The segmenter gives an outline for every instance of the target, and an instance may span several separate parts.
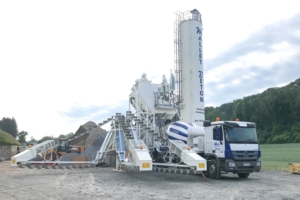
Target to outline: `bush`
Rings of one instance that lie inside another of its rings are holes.
[[[294,143],[300,143],[300,135],[296,137],[294,141]]]
[[[284,134],[279,135],[275,136],[272,140],[272,143],[276,144],[289,143],[293,142],[292,138],[289,136],[292,135],[288,132],[287,132]]]

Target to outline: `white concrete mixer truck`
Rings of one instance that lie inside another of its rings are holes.
[[[166,133],[169,140],[180,140],[185,143],[201,156],[206,159],[208,165],[206,174],[210,176],[213,179],[219,179],[222,173],[226,173],[231,172],[238,175],[241,178],[247,178],[251,172],[259,172],[261,168],[260,155],[260,151],[256,131],[255,124],[250,122],[230,121],[203,122],[204,126],[200,127],[192,123],[187,123],[180,121],[170,123],[167,127]]]

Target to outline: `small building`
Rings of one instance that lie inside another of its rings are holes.
[[[1,160],[5,160],[9,159],[13,156],[17,154],[17,147],[19,147],[19,151],[21,152],[28,148],[29,147],[20,144],[14,137],[7,133],[1,130],[0,131],[0,156]]]

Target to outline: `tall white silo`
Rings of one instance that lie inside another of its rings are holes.
[[[198,126],[202,126],[202,122],[205,120],[204,99],[203,59],[202,40],[202,22],[200,12],[195,9],[189,12],[188,18],[186,18],[186,14],[183,13],[179,25],[179,32],[180,44],[181,75],[181,108],[181,116],[183,121],[190,122],[197,124]]]

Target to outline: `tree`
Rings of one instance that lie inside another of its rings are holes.
[[[29,134],[25,131],[22,131],[17,134],[18,140],[21,144],[25,144],[26,142],[26,136]]]
[[[57,138],[66,138],[66,136],[62,134]]]
[[[1,121],[0,120],[0,124],[1,130],[2,130],[8,133],[14,137],[15,138],[16,138],[18,131],[16,120],[13,117],[12,119],[3,117]]]
[[[242,99],[237,99],[230,103],[225,103],[218,107],[205,107],[205,120],[215,121],[216,117],[220,117],[221,120],[235,120],[236,116],[241,121],[255,122],[257,129],[259,139],[261,143],[281,143],[300,142],[300,78],[284,87],[270,88],[259,94],[249,96]]]
[[[31,144],[38,143],[38,142],[32,135],[31,139],[26,143]]]
[[[75,138],[74,137],[74,133],[73,132],[69,132],[71,133],[66,134],[66,138],[71,139]]]
[[[38,139],[38,143],[41,143],[47,140],[54,140],[56,139],[51,136],[45,136],[39,140]]]

